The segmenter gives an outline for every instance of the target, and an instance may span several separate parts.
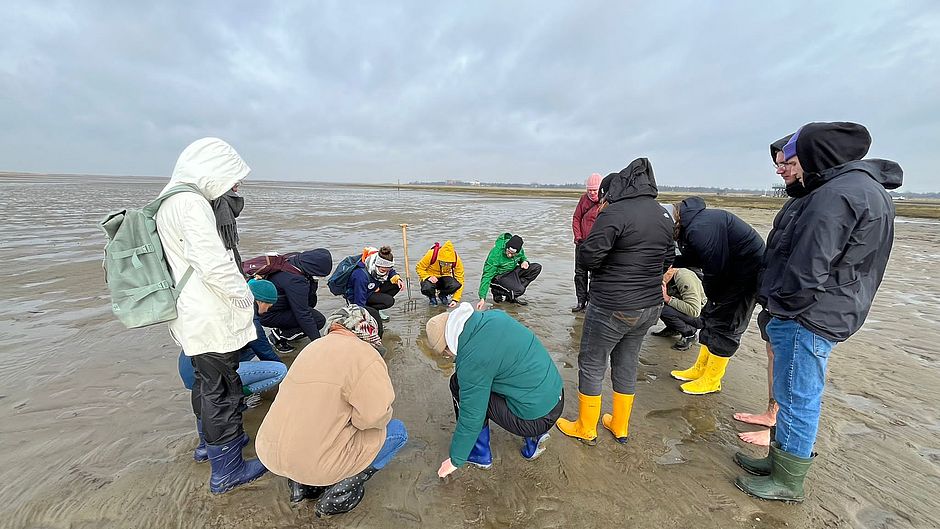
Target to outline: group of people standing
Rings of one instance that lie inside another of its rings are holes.
[[[694,196],[675,204],[660,204],[651,162],[643,157],[605,178],[592,174],[574,214],[576,312],[584,314],[578,362],[578,414],[564,419],[564,384],[554,363],[535,333],[501,310],[483,310],[488,292],[495,302],[527,303],[523,294],[542,269],[526,257],[520,235],[500,234],[484,264],[477,306],[462,302],[464,266],[451,241],[434,245],[415,266],[422,292],[432,304],[452,309],[427,320],[427,346],[456,363],[450,385],[457,422],[449,453],[437,472],[442,478],[467,463],[484,469],[492,465],[489,421],[522,438],[520,454],[533,461],[543,452],[552,427],[589,445],[598,443],[598,421],[620,443],[628,442],[639,350],[650,328],[661,319],[666,325],[660,336],[679,336],[674,348],[688,349],[697,340],[701,345],[692,367],[671,372],[688,395],[718,392],[730,359],[735,354],[757,303],[763,306],[758,323],[767,343],[770,402],[767,412],[734,418],[769,426],[767,458],[733,457],[750,475],[735,480],[740,490],[765,499],[802,501],[804,477],[811,466],[829,351],[861,328],[882,278],[893,241],[894,207],[885,190],[900,186],[902,173],[896,162],[863,159],[872,140],[864,126],[851,123],[810,123],[770,147],[777,172],[784,178],[790,198],[778,214],[765,244],[754,228],[730,212],[707,207],[703,199]],[[260,477],[267,469],[290,479],[291,501],[317,500],[317,515],[347,512],[361,500],[365,482],[388,463],[407,440],[405,425],[392,417],[395,394],[381,346],[382,313],[404,288],[389,247],[366,249],[349,278],[345,306],[328,317],[310,312],[310,331],[300,319],[271,326],[300,328],[312,341],[279,378],[280,390],[254,441],[259,460],[244,461],[240,451],[249,441],[241,426],[245,381],[238,378],[248,350],[265,360],[263,329],[267,313],[287,296],[287,283],[278,287],[277,274],[246,282],[222,238],[211,204],[237,185],[250,171],[235,151],[223,141],[209,137],[191,144],[181,155],[168,187],[187,182],[203,194],[182,193],[166,198],[157,215],[157,226],[174,278],[195,270],[177,302],[179,316],[169,327],[192,367],[193,408],[201,441],[193,458],[211,461],[210,489],[217,494]],[[308,252],[291,258],[306,283],[305,299],[295,301],[311,310],[317,279],[332,267]],[[613,392],[611,413],[601,415],[603,382],[609,364]]]

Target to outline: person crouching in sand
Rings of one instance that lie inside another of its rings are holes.
[[[272,472],[287,477],[293,504],[308,499],[317,499],[316,516],[342,514],[355,508],[364,496],[364,483],[385,466],[405,444],[408,438],[404,423],[392,417],[395,395],[385,362],[376,349],[381,346],[375,319],[364,309],[354,304],[337,310],[327,320],[327,335],[306,346],[295,359],[259,429],[255,445],[258,456]]]
[[[442,462],[438,474],[442,479],[467,463],[486,469],[492,465],[489,420],[493,421],[509,432],[525,438],[521,452],[524,459],[533,460],[542,453],[551,428],[562,412],[564,404],[562,379],[547,351],[532,331],[501,310],[475,312],[471,304],[463,302],[453,312],[440,314],[428,320],[426,327],[428,342],[436,353],[455,358],[455,372],[449,380],[457,422],[450,447],[450,457]]]

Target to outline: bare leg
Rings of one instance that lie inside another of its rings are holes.
[[[760,414],[736,413],[733,415],[734,419],[742,422],[770,427],[776,425],[776,416],[778,407],[773,397],[772,391],[773,381],[773,362],[774,354],[770,343],[766,343],[766,349],[768,357],[768,364],[767,368],[768,376],[768,405],[766,411]],[[760,432],[744,432],[738,436],[747,442],[754,442],[744,438],[749,437]],[[766,434],[768,438],[770,434]]]

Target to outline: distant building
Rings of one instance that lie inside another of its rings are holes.
[[[773,184],[772,189],[772,197],[786,197],[786,190],[784,184]]]

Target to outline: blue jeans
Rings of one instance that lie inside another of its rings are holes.
[[[615,392],[625,394],[635,394],[638,355],[644,338],[648,330],[659,319],[662,304],[642,309],[617,311],[606,309],[589,302],[586,309],[578,358],[579,370],[579,392],[584,395],[595,396],[600,394],[609,359],[612,385]]]
[[[765,328],[774,352],[773,379],[773,393],[779,407],[777,418],[775,440],[783,451],[806,459],[811,456],[816,438],[829,355],[835,343],[812,332],[801,325],[795,320],[783,320],[773,317]]]
[[[251,393],[256,393],[274,387],[286,376],[287,366],[281,362],[261,361],[256,362],[250,361],[254,356],[253,352],[246,348],[242,350],[237,371],[243,386],[247,386]],[[195,379],[195,374],[191,359],[181,351],[178,361],[178,368],[180,376],[186,388],[192,390]]]
[[[384,468],[397,453],[406,443],[408,439],[408,435],[404,425],[399,419],[391,419],[386,428],[386,440],[376,457],[370,466],[374,467],[378,470]]]

